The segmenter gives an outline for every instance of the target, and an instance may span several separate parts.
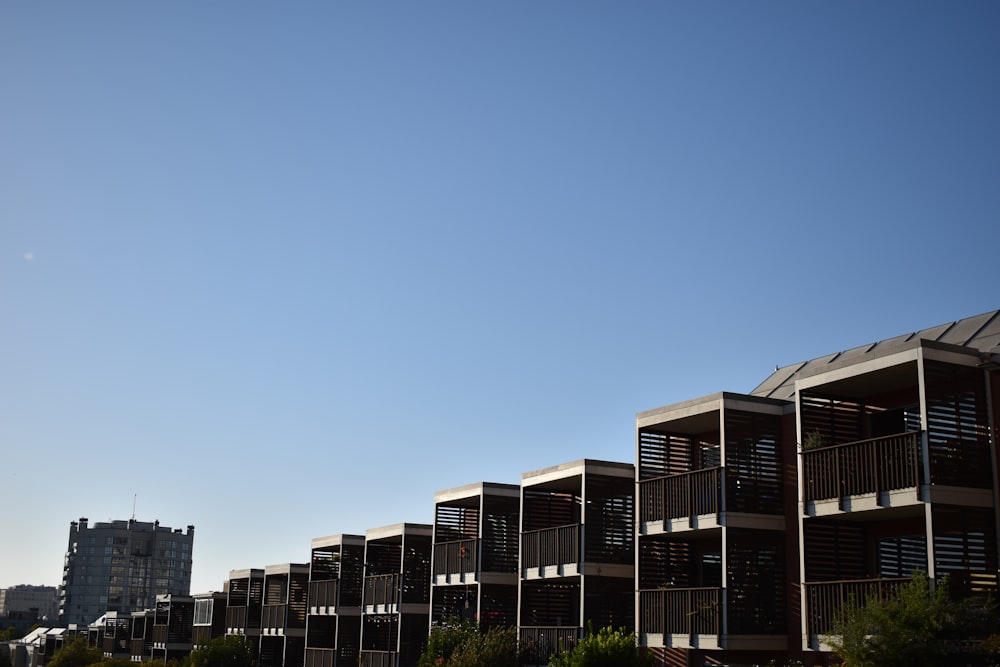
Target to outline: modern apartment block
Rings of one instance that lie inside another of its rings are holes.
[[[517,485],[482,482],[437,492],[435,498],[431,593],[431,624],[441,623],[457,618],[478,621],[483,628],[516,625],[518,577],[520,490]]]
[[[526,660],[533,664],[546,664],[550,652],[574,645],[587,627],[634,627],[634,590],[635,473],[633,464],[585,459],[523,474],[521,484],[521,521],[518,606],[519,641]]]
[[[193,638],[195,599],[187,596],[159,595],[154,609],[146,613],[151,616],[150,639],[150,655],[165,662],[183,659],[194,647]]]
[[[140,661],[153,657],[172,658],[220,634],[244,635],[255,649],[262,667],[413,667],[425,645],[429,629],[454,617],[477,619],[482,626],[516,627],[524,664],[546,664],[551,652],[573,646],[589,627],[630,627],[660,666],[831,664],[830,636],[845,604],[895,592],[919,569],[957,595],[996,599],[998,591],[1000,474],[997,445],[1000,406],[1000,310],[780,368],[749,393],[720,392],[636,414],[635,464],[585,459],[524,473],[519,484],[479,483],[442,490],[434,495],[433,525],[401,523],[356,534],[314,538],[308,563],[231,571],[225,593],[159,595],[144,611],[128,609],[144,595],[143,582],[161,579],[140,568],[171,567],[190,576],[190,534],[138,522],[73,523],[62,606],[91,621],[90,640],[109,656]],[[75,628],[34,633],[42,663]]]
[[[305,667],[356,667],[360,655],[362,600],[365,566],[365,536],[341,534],[313,539],[311,545]]]
[[[366,531],[365,570],[363,598],[361,667],[414,667],[426,643],[430,616],[431,548],[433,527],[428,524],[402,523]]]
[[[206,645],[211,639],[225,635],[226,631],[228,592],[207,592],[193,595],[194,607],[192,623],[192,646]]]
[[[1000,310],[778,369],[750,394],[719,394],[637,414],[637,442],[639,517],[636,533],[638,633],[641,644],[654,650],[661,665],[695,665],[800,660],[806,664],[827,664],[834,621],[847,603],[874,594],[889,595],[920,569],[937,583],[947,574],[950,588],[959,595],[988,596],[997,591],[997,425],[1000,421]]]
[[[794,466],[795,456],[791,403],[774,399],[722,393],[638,414],[637,441],[639,518],[637,535],[638,631],[640,642],[665,658],[673,653],[683,665],[688,651],[725,652],[727,660],[761,664],[786,651],[792,626],[787,603],[797,575]]]
[[[305,651],[307,596],[309,588],[309,564],[289,564],[266,566],[265,571],[259,659],[260,667],[281,667],[285,665],[303,666]]]
[[[190,588],[194,527],[189,525],[186,532],[159,525],[159,521],[148,523],[132,519],[101,522],[90,525],[86,517],[71,523],[62,581],[59,616],[61,625],[90,623],[108,610],[125,614],[154,607],[157,595],[169,594],[186,596],[190,594]]]

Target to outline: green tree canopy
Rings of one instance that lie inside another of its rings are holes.
[[[242,636],[228,635],[215,638],[193,650],[182,662],[182,667],[252,667],[255,663],[255,655],[249,643]]]
[[[66,643],[54,653],[47,665],[51,667],[83,667],[104,661],[102,650],[95,647],[90,647],[86,637],[79,636]]]

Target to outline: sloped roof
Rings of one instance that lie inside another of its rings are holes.
[[[779,368],[752,391],[750,395],[789,400],[794,397],[794,384],[796,379],[813,375],[830,369],[831,365],[842,366],[881,356],[910,347],[917,341],[926,340],[976,349],[984,353],[1000,353],[1000,309],[990,312],[854,348],[815,359]]]

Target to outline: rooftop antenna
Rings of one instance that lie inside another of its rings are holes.
[[[137,494],[138,493],[134,494],[133,505],[133,510],[131,520],[135,522],[136,516],[136,508]]]

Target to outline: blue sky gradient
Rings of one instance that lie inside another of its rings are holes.
[[[634,461],[634,413],[721,390],[749,392],[776,367],[998,308],[997,257],[1000,227],[1000,3],[972,2],[431,2],[3,3],[0,10],[0,438],[2,449],[0,586],[59,583],[70,520],[130,517],[177,527],[196,525],[194,593],[220,588],[230,569],[306,560],[310,538],[406,521],[431,522],[434,491],[483,480],[517,483],[522,472],[584,457]]]

